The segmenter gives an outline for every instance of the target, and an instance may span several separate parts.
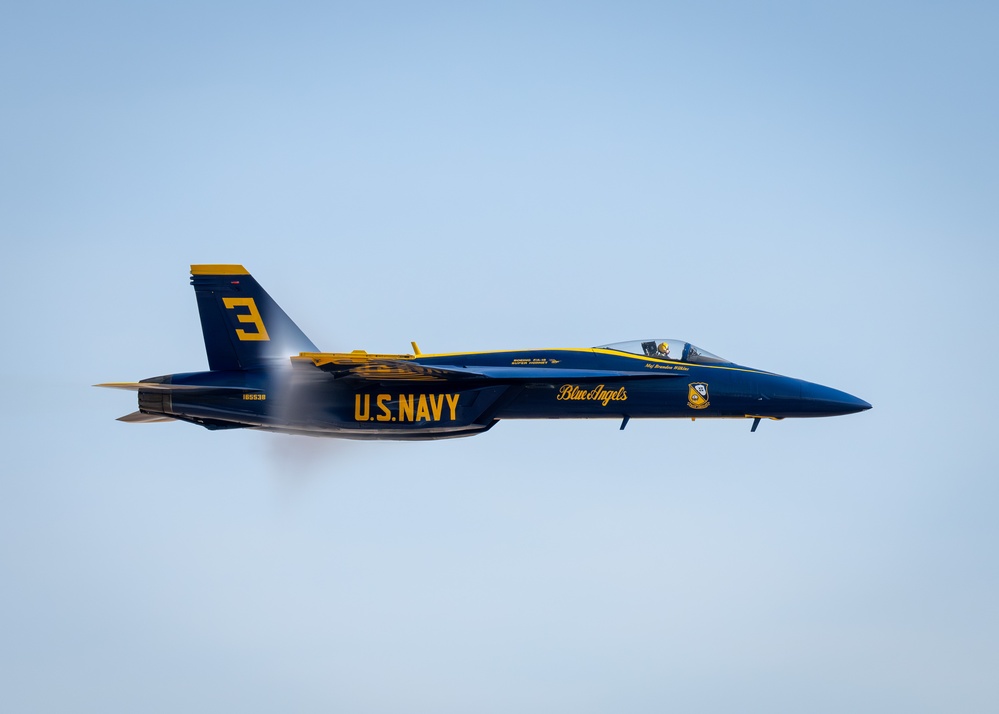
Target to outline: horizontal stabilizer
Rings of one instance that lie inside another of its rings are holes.
[[[114,388],[135,391],[177,392],[181,391],[188,392],[209,392],[224,391],[259,392],[263,390],[244,387],[201,385],[187,385],[152,382],[121,382],[119,383],[104,383],[92,385],[96,387]]]
[[[153,423],[174,421],[175,419],[166,416],[153,414],[147,414],[137,411],[118,418],[118,421],[129,423]]]

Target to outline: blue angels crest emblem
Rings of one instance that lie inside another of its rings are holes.
[[[709,399],[708,384],[703,382],[689,383],[688,398],[688,406],[693,409],[703,409],[709,406]]]

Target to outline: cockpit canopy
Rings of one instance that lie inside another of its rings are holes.
[[[732,364],[728,360],[713,354],[682,340],[666,338],[629,341],[602,345],[597,348],[645,356],[653,358],[700,364]]]

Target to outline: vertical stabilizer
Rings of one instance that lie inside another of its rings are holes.
[[[191,265],[191,283],[195,289],[210,370],[242,370],[263,367],[277,359],[287,359],[290,355],[319,350],[247,271],[240,265]]]

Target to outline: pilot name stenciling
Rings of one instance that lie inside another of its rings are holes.
[[[671,370],[689,371],[689,368],[685,366],[676,364],[669,364],[647,363],[644,366],[649,369],[664,370],[673,371]]]
[[[374,402],[376,411],[372,415],[372,394],[355,394],[355,421],[402,422],[441,421],[449,418],[452,422],[457,420],[456,412],[460,395],[456,393],[438,394],[376,394]]]
[[[614,390],[609,390],[605,389],[603,384],[597,386],[589,390],[587,390],[576,385],[566,384],[561,387],[556,400],[583,401],[597,401],[601,402],[602,406],[606,406],[612,401],[622,401],[627,400],[627,394],[624,387]]]

